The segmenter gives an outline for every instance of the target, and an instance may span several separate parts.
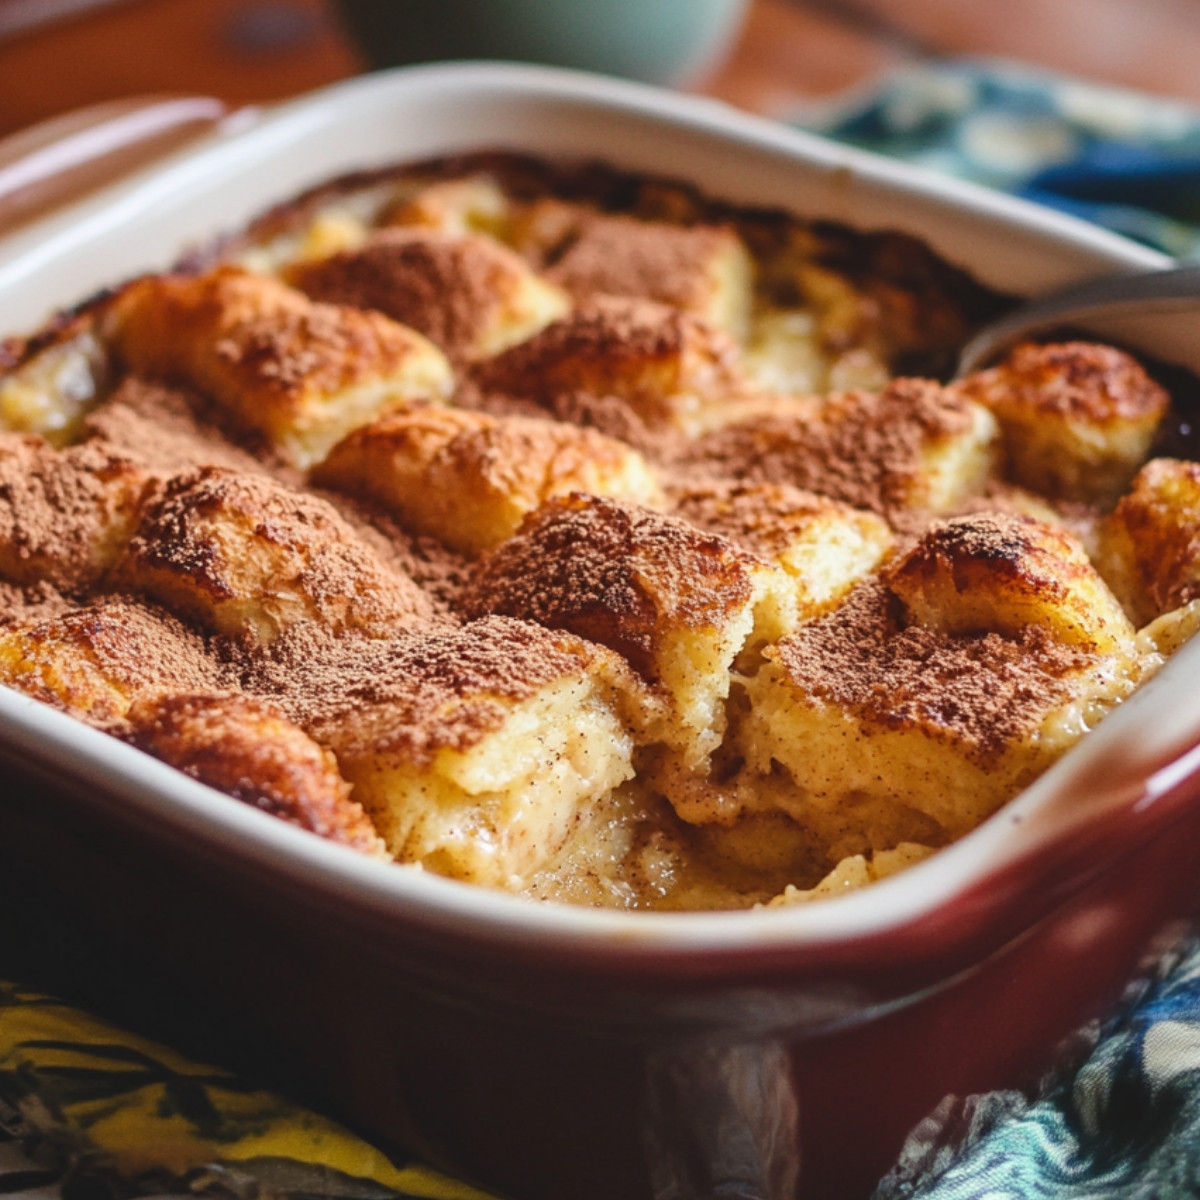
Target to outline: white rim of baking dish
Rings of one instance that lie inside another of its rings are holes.
[[[1071,259],[1070,273],[1045,265],[1045,279],[1030,278],[1030,289],[1100,270],[1138,270],[1168,265],[1168,257],[1067,214],[837,143],[732,108],[719,101],[674,93],[641,84],[557,69],[497,63],[464,63],[409,67],[350,80],[265,111],[236,113],[221,129],[106,188],[0,240],[0,298],[21,286],[32,296],[14,320],[35,325],[53,308],[70,305],[136,271],[166,268],[189,243],[200,243],[240,227],[273,204],[336,174],[393,162],[491,148],[604,159],[626,169],[694,179],[704,189],[733,202],[753,203],[764,178],[786,170],[796,177],[796,193],[787,206],[806,216],[803,189],[810,184],[836,188],[840,211],[813,213],[860,229],[905,227],[906,214],[894,208],[897,199],[916,198],[936,219],[920,232],[948,262],[962,261],[958,246],[987,227],[1000,239],[1009,230],[1029,244],[999,247],[1008,289],[1025,288],[1010,276],[1018,257],[1021,271],[1035,276],[1044,268],[1039,245],[1052,249],[1051,259]],[[94,247],[116,232],[137,227],[136,260],[94,271]],[[406,150],[392,152],[381,117],[407,109],[428,119],[428,129],[404,131]],[[693,148],[718,139],[738,170],[694,172]],[[45,271],[71,263],[72,292],[52,295],[37,282]],[[205,211],[208,195],[234,183],[240,190],[216,211]],[[437,120],[454,121],[469,110],[470,128],[457,128],[453,146]],[[322,140],[323,156],[315,166],[298,149]],[[0,326],[7,334],[21,331],[0,310]],[[285,170],[263,171],[263,163],[279,164],[291,152]],[[170,231],[177,220],[187,220],[187,234]],[[589,140],[583,153],[578,144],[585,131]]]
[[[626,169],[684,175],[725,199],[753,203],[754,180],[740,172],[722,183],[694,175],[626,137],[630,130],[668,128],[679,156],[693,143],[720,139],[730,159],[840,186],[848,203],[833,217],[862,228],[861,212],[878,214],[864,227],[906,227],[886,217],[890,205],[913,197],[935,218],[934,248],[954,262],[954,240],[986,223],[1000,239],[1008,230],[1024,238],[1025,271],[1037,273],[1038,244],[1054,249],[1053,283],[1072,273],[1163,266],[1165,257],[1065,215],[825,141],[725,106],[640,85],[558,70],[495,64],[453,64],[408,68],[337,85],[225,130],[11,236],[0,247],[0,297],[31,286],[43,272],[76,262],[81,292],[115,277],[91,280],[89,249],[131,226],[145,231],[145,268],[166,266],[182,249],[180,238],[202,239],[237,226],[273,202],[342,171],[383,165],[396,154],[321,161],[305,179],[295,151],[314,139],[336,137],[336,129],[401,108],[544,112],[540,141],[517,137],[506,147],[481,118],[471,137],[402,154],[407,159],[485,148],[509,148],[544,154],[567,152],[582,123],[608,135],[581,157],[606,159]],[[0,688],[0,736],[7,746],[87,788],[101,805],[120,807],[132,821],[195,841],[271,876],[433,932],[488,937],[510,947],[625,957],[785,951],[877,937],[927,917],[989,877],[1102,817],[1061,801],[1092,763],[1110,755],[1145,763],[1146,787],[1109,798],[1107,808],[1148,807],[1196,768],[1200,714],[1188,716],[1189,672],[1200,668],[1200,644],[1184,648],[1155,679],[1029,789],[961,841],[896,877],[834,899],[789,908],[711,913],[619,912],[536,902],[365,858],[221,795],[131,748],[15,692]],[[238,176],[257,179],[215,223],[189,227],[170,247],[161,226]],[[260,180],[261,165],[281,153],[293,154],[287,176]],[[31,323],[41,319],[40,300],[29,300],[23,310]],[[80,299],[74,295],[50,298],[44,307]],[[624,153],[609,145],[625,137]]]

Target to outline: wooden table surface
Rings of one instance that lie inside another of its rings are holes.
[[[1094,78],[1200,102],[1200,0],[1007,0],[1003,6],[992,0],[753,0],[742,34],[722,65],[696,88],[753,110],[780,116],[801,101],[829,95],[870,78],[889,67],[924,56],[950,53],[1000,54]],[[354,74],[363,65],[325,0],[0,0],[0,135],[80,106],[118,97],[151,93],[211,94],[236,104],[281,99]]]

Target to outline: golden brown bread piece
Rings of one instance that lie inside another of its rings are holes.
[[[575,491],[620,496],[643,504],[661,501],[656,478],[636,450],[594,431],[563,423],[515,416],[499,418],[465,410],[415,406],[399,410],[353,433],[335,447],[313,476],[318,483],[376,500],[386,506],[410,530],[435,536],[461,553],[476,556],[514,534],[522,518],[549,497]]]
[[[876,515],[823,496],[783,484],[724,482],[679,488],[673,494],[673,512],[701,529],[722,536],[782,568],[792,579],[799,616],[808,618],[837,602],[854,584],[875,568],[893,551],[894,537],[887,523]]]
[[[489,174],[482,173],[418,184],[415,191],[410,190],[384,214],[382,223],[386,226],[423,228],[456,235],[483,233],[505,240],[513,215],[513,205],[498,181]]]
[[[738,366],[736,345],[728,336],[679,311],[650,301],[598,296],[524,342],[476,366],[472,377],[480,389],[528,399],[553,412],[557,398],[579,392],[598,397],[615,396],[627,403],[648,428],[695,432],[725,418],[727,406],[754,391]]]
[[[723,703],[729,692],[731,664],[748,643],[774,640],[796,621],[795,593],[785,573],[721,536],[702,532],[681,519],[615,500],[577,494],[549,500],[525,520],[517,534],[479,562],[463,601],[473,615],[496,612],[572,632],[618,651],[649,683],[660,687],[671,711],[659,735],[692,766],[700,765],[718,744],[724,731]]]
[[[982,513],[934,523],[918,543],[883,569],[880,583],[866,583],[840,609],[802,627],[767,653],[768,665],[746,685],[751,707],[740,734],[751,769],[766,774],[781,763],[791,784],[775,792],[775,802],[829,838],[831,861],[909,842],[938,845],[965,832],[1042,771],[1136,685],[1140,670],[1134,630],[1077,543],[1061,530],[1013,515]]]
[[[740,236],[730,227],[709,225],[682,226],[627,216],[592,213],[576,208],[579,218],[566,246],[546,272],[548,278],[582,300],[599,295],[638,297],[664,304],[687,313],[744,342],[749,331],[753,301],[753,262]]]
[[[493,617],[456,630],[370,649],[371,678],[310,727],[316,739],[335,750],[341,769],[395,857],[453,877],[494,886],[516,888],[560,849],[571,832],[590,819],[596,802],[633,775],[631,741],[622,714],[637,686],[619,657],[569,634],[544,630],[532,624]]]
[[[1010,475],[1018,483],[1051,497],[1111,505],[1128,485],[1146,458],[1171,398],[1133,357],[1113,347],[1083,341],[1045,345],[1026,343],[1017,346],[1001,364],[962,380],[957,389],[990,409],[1000,421]]]
[[[267,703],[244,695],[183,693],[138,700],[127,713],[131,743],[205,784],[322,837],[379,858],[389,858],[386,848],[358,803],[350,798],[350,786],[338,772],[335,757]]]
[[[896,379],[880,393],[856,392],[834,394],[814,409],[790,405],[778,414],[767,410],[747,420],[733,423],[702,436],[683,450],[678,469],[740,479],[745,482],[788,484],[875,512],[894,522],[904,522],[908,514],[947,512],[984,487],[997,460],[998,439],[995,421],[987,410],[928,380]]]
[[[1139,626],[1200,597],[1200,463],[1162,458],[1148,462],[1134,479],[1131,487],[1102,525],[1098,565],[1135,623]]]
[[[1048,631],[1057,641],[1108,653],[1128,652],[1135,632],[1115,596],[1092,565],[1080,543],[1063,529],[1026,518],[998,513],[979,513],[934,523],[916,545],[882,571],[883,582],[903,602],[909,621],[955,634],[994,632],[1016,638],[1026,626],[1038,625]]]
[[[530,336],[568,311],[567,295],[535,274],[516,253],[484,235],[454,235],[433,231],[396,229],[375,234],[364,246],[298,265],[288,273],[289,282],[315,300],[377,311],[425,335],[453,361],[468,362],[489,357]]]
[[[431,615],[430,602],[412,580],[387,567],[325,500],[292,489],[267,477],[246,475],[218,468],[204,468],[171,477],[146,509],[138,528],[112,574],[119,587],[142,592],[210,631],[269,645],[284,628],[301,621],[314,621],[333,633],[359,632],[374,636],[392,636],[423,624]]]
[[[993,632],[955,633],[935,626],[907,623],[900,600],[879,583],[867,582],[835,611],[805,624],[767,652],[768,664],[746,685],[750,708],[738,736],[748,767],[769,783],[757,802],[772,802],[829,837],[831,865],[842,857],[911,842],[936,846],[963,834],[1033,780],[1138,684],[1139,669],[1133,646],[1103,654],[1085,644],[1061,642],[1041,623],[1026,625],[1012,637]],[[787,773],[782,786],[774,786],[780,767]]]
[[[317,303],[277,281],[229,266],[199,277],[152,276],[133,282],[115,299],[108,320],[108,333],[123,363],[134,373],[186,382],[215,400],[242,430],[261,436],[293,465],[304,468],[322,459],[330,447],[354,428],[402,401],[444,399],[452,385],[452,372],[443,354],[421,335],[377,313]]]
[[[23,585],[46,582],[66,592],[79,595],[98,584],[125,546],[138,520],[152,476],[129,457],[98,444],[82,444],[58,452],[40,437],[0,433],[0,579]]]
[[[125,600],[111,600],[51,618],[0,631],[0,682],[37,699],[93,721],[105,722],[123,718],[135,700],[177,690],[213,688],[219,670],[199,637],[162,611]]]

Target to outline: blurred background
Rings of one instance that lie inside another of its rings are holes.
[[[1200,255],[1200,0],[922,0],[0,0],[0,140],[0,165],[0,232],[209,129],[223,111],[217,103],[139,110],[128,97],[208,96],[228,108],[268,104],[381,66],[452,58],[500,58],[553,63],[618,74],[705,94],[849,143],[1053,205],[1184,259]],[[60,115],[98,105],[110,119],[95,129],[93,112],[65,120]]]
[[[992,0],[748,0],[740,24],[688,78],[670,80],[759,112],[788,117],[795,107],[870,81],[890,68],[947,56],[998,55],[1092,79],[1200,103],[1200,0],[1008,0],[1002,5]],[[233,104],[274,101],[352,75],[370,65],[334,0],[0,0],[0,136],[70,109],[117,97],[163,92],[213,94]],[[426,0],[364,0],[355,25],[397,26]],[[430,57],[438,50],[368,36],[366,43],[377,59],[385,48],[395,56]],[[670,0],[645,0],[638,8],[653,10]],[[674,36],[665,25],[655,36],[664,45]],[[570,7],[570,0],[542,0],[546,4]]]

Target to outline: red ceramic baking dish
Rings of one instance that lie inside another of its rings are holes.
[[[963,840],[898,876],[837,899],[791,908],[725,913],[622,913],[540,904],[366,859],[237,803],[32,700],[0,688],[0,870],[6,903],[5,939],[60,985],[101,1006],[159,1004],[212,1053],[258,1069],[378,1139],[520,1200],[865,1196],[909,1131],[947,1095],[1030,1082],[1073,1027],[1110,1003],[1149,945],[1200,899],[1193,866],[1200,851],[1200,646],[1187,645],[1157,677],[1028,790]],[[1162,265],[1160,256],[1061,216],[828,144],[705,101],[568,73],[492,65],[442,65],[366,78],[239,121],[8,236],[0,247],[0,329],[19,332],[104,284],[168,262],[304,187],[347,170],[486,147],[602,161],[688,180],[720,199],[909,232],[995,288],[1029,295],[1086,275]],[[1187,337],[1163,321],[1120,330],[1123,341],[1186,364]]]

